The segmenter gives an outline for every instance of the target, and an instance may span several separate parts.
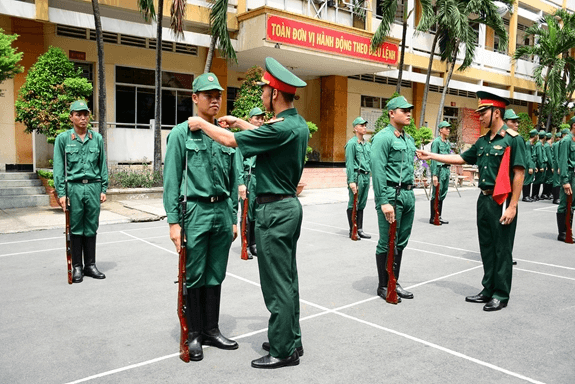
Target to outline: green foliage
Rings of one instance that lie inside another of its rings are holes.
[[[234,108],[230,115],[246,120],[249,119],[248,115],[253,108],[258,107],[263,111],[265,111],[261,98],[262,92],[262,87],[256,84],[261,80],[263,73],[263,69],[258,66],[253,66],[246,72],[246,77],[239,90],[238,96],[234,102]],[[266,113],[265,120],[269,119],[274,115],[270,113]]]
[[[38,60],[28,72],[25,84],[21,87],[16,105],[16,122],[22,122],[26,127],[26,132],[30,133],[35,130],[47,136],[49,142],[53,142],[58,133],[72,127],[69,117],[69,107],[72,102],[78,99],[84,99],[92,93],[92,86],[85,78],[81,77],[81,71],[75,68],[73,63],[69,61],[64,52],[60,48],[50,47],[49,51],[38,58]]]
[[[0,28],[0,84],[5,80],[14,78],[18,74],[24,71],[24,67],[18,64],[22,58],[24,52],[16,53],[16,49],[12,47],[12,42],[18,38],[18,35],[5,35],[3,29]],[[2,96],[1,91],[0,96]]]
[[[533,128],[533,124],[531,119],[527,113],[521,112],[518,114],[519,118],[519,124],[518,131],[519,133],[526,141],[529,140],[529,133]]]
[[[54,180],[53,179],[49,179],[47,183],[49,187],[54,188],[55,188]]]
[[[562,131],[564,129],[570,129],[570,125],[568,123],[564,123],[559,126],[559,131]]]
[[[309,136],[310,140],[312,136],[316,131],[317,133],[318,129],[317,125],[312,122],[308,121],[306,123],[310,132]],[[306,151],[305,162],[307,162],[308,158],[308,156],[307,155],[311,153],[313,150],[314,149],[309,146],[308,146]]]
[[[163,176],[161,172],[154,172],[146,166],[143,170],[120,170],[109,172],[109,183],[111,188],[142,188],[161,187],[163,184]]]
[[[420,142],[420,144],[425,145],[429,143],[434,139],[433,135],[433,131],[428,127],[420,127],[417,134]]]
[[[38,169],[37,172],[38,176],[49,180],[53,180],[53,172],[40,169]]]

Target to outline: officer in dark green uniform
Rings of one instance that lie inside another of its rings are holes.
[[[406,247],[411,233],[415,210],[415,198],[413,188],[414,178],[413,161],[416,149],[414,139],[404,131],[404,127],[410,124],[412,110],[413,106],[402,95],[389,100],[386,106],[390,120],[389,125],[375,135],[372,142],[371,166],[375,199],[375,207],[378,215],[379,239],[376,249],[376,264],[378,272],[379,284],[376,294],[385,299],[387,292],[388,275],[386,267],[389,245],[389,225],[397,219],[396,250],[394,268],[394,274],[397,280],[397,293],[399,298],[411,299],[415,296],[410,292],[403,289],[399,283],[399,276],[404,247]],[[397,187],[400,194],[396,200]]]
[[[547,163],[546,153],[544,149],[542,141],[545,137],[545,131],[541,130],[538,134],[539,139],[535,144],[533,148],[535,155],[536,172],[533,184],[532,193],[532,198],[535,202],[542,198],[539,194],[541,189],[541,185],[544,183]]]
[[[547,169],[545,175],[545,179],[542,197],[549,200],[553,198],[552,193],[553,175],[555,166],[555,162],[551,146],[552,138],[552,133],[548,131],[545,135],[545,139],[543,145],[547,159]]]
[[[507,306],[512,281],[512,252],[517,222],[517,207],[523,183],[525,166],[524,157],[525,146],[523,140],[516,131],[509,129],[503,122],[504,111],[509,101],[491,93],[480,91],[476,93],[480,99],[477,111],[480,115],[481,126],[489,129],[486,135],[480,137],[470,149],[460,155],[440,155],[418,150],[418,156],[423,159],[431,159],[453,164],[477,164],[479,171],[479,187],[481,191],[477,205],[477,214],[478,234],[484,270],[484,276],[482,282],[484,289],[477,295],[465,297],[467,302],[486,303],[483,309],[487,311],[497,311]],[[500,167],[504,167],[502,172],[508,169],[512,192],[501,205],[496,202],[493,195],[496,185],[496,180]],[[508,165],[502,162],[507,148],[511,148]]]
[[[202,345],[210,345],[222,349],[238,349],[238,343],[228,339],[222,335],[219,329],[219,316],[221,292],[221,285],[225,277],[230,246],[237,235],[237,176],[234,158],[235,150],[221,145],[199,131],[191,132],[188,128],[188,123],[184,122],[174,127],[168,136],[164,172],[164,192],[163,199],[170,230],[170,237],[179,251],[181,242],[180,233],[181,229],[180,225],[181,211],[179,203],[180,196],[187,195],[187,206],[185,220],[185,230],[187,242],[186,283],[188,291],[188,299],[189,351],[191,360],[196,361],[202,360],[203,354]],[[197,77],[192,84],[193,92],[192,99],[197,107],[198,119],[213,122],[220,108],[223,89],[214,73],[206,73]]]
[[[566,223],[567,201],[567,196],[573,193],[573,186],[575,182],[575,116],[569,120],[570,128],[570,133],[565,136],[560,142],[558,172],[560,176],[560,182],[562,187],[560,191],[560,203],[556,212],[558,230],[559,234],[557,239],[564,242],[566,234]],[[573,220],[573,209],[571,215],[571,224]]]
[[[240,204],[242,208],[242,218],[243,216],[243,206],[242,201],[248,198],[247,229],[248,237],[247,241],[249,251],[248,258],[252,260],[252,256],[257,256],[257,251],[255,239],[255,230],[256,184],[255,169],[256,157],[254,156],[244,158],[240,150],[236,148],[236,163],[238,178],[238,192],[240,199]],[[260,108],[256,107],[249,111],[249,122],[256,127],[260,127],[264,122],[265,113]]]
[[[355,136],[350,139],[345,146],[346,169],[349,198],[347,210],[347,214],[350,231],[349,235],[351,236],[352,226],[352,215],[354,195],[358,193],[357,214],[357,225],[359,238],[365,238],[369,239],[372,237],[363,231],[363,214],[367,201],[370,184],[370,160],[371,144],[363,139],[367,131],[367,121],[360,116],[355,119],[352,124],[354,130]]]
[[[66,210],[66,196],[70,202],[70,223],[71,235],[70,239],[73,270],[73,283],[81,283],[84,275],[103,280],[106,276],[96,268],[96,236],[99,225],[100,204],[106,201],[106,193],[108,185],[108,173],[103,141],[100,134],[87,128],[89,121],[90,111],[85,101],[79,100],[72,103],[70,107],[70,118],[74,128],[58,135],[55,142],[53,162],[54,182],[60,205]],[[84,256],[84,267],[82,263],[82,252]]]
[[[536,156],[534,148],[534,144],[537,139],[538,133],[536,129],[532,129],[529,134],[530,134],[530,138],[525,143],[525,164],[527,168],[524,179],[523,188],[523,197],[522,201],[527,202],[531,202],[536,201],[531,198],[531,189],[534,178],[535,173],[537,170],[536,165],[534,160]]]
[[[262,347],[271,353],[251,362],[253,368],[276,368],[299,364],[299,356],[303,355],[299,318],[299,294],[296,258],[296,248],[302,221],[302,207],[296,195],[296,189],[302,173],[309,136],[309,130],[305,121],[292,106],[297,87],[306,87],[306,83],[293,74],[273,58],[267,57],[266,62],[266,71],[262,79],[262,100],[266,109],[274,112],[274,118],[257,129],[246,121],[230,116],[221,117],[218,122],[223,127],[238,127],[244,131],[235,134],[196,118],[190,120],[190,130],[200,129],[215,140],[229,147],[239,147],[245,156],[257,155],[255,172],[257,179],[256,238],[261,286],[266,306],[271,314],[268,326],[269,343],[265,342]]]
[[[434,224],[435,208],[435,190],[439,185],[439,198],[438,209],[440,217],[439,220],[441,224],[446,224],[450,223],[441,217],[442,213],[443,202],[448,192],[450,173],[450,165],[434,161],[432,161],[430,167],[430,171],[433,176],[433,189],[430,202],[430,218],[429,223]],[[441,121],[438,126],[440,136],[437,137],[432,143],[431,152],[442,154],[451,154],[451,146],[448,138],[450,133],[451,125],[448,121]]]

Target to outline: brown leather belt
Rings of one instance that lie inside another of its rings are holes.
[[[295,197],[295,195],[291,195],[273,194],[263,194],[258,196],[257,196],[256,200],[258,204],[263,204],[270,203],[278,201],[289,198],[291,198]]]

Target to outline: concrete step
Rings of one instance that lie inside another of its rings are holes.
[[[49,196],[47,195],[28,195],[26,196],[3,196],[0,200],[0,209],[23,208],[27,207],[44,206],[48,206],[50,201]]]
[[[34,179],[38,179],[38,175],[34,172],[0,172],[0,181],[3,180],[23,180]]]
[[[0,189],[11,188],[28,187],[32,187],[41,186],[42,184],[40,179],[24,179],[22,180],[0,180]]]
[[[4,188],[0,189],[0,196],[9,196],[38,195],[46,193],[45,188],[41,186],[37,187],[14,187]]]

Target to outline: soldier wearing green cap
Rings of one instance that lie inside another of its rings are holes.
[[[502,120],[509,101],[499,96],[482,91],[476,92],[480,99],[477,110],[481,126],[490,130],[485,135],[480,137],[472,147],[460,155],[441,155],[419,150],[417,155],[422,159],[431,159],[452,164],[477,164],[479,171],[479,187],[481,191],[477,204],[477,217],[479,244],[484,271],[482,282],[483,289],[479,294],[466,297],[466,302],[479,303],[486,303],[483,308],[486,311],[496,311],[506,307],[509,300],[512,276],[512,253],[517,221],[517,207],[523,184],[525,164],[524,157],[525,146],[523,140],[516,131],[509,129]],[[503,187],[508,181],[511,185],[510,191]]]
[[[69,117],[74,127],[58,135],[55,141],[53,163],[55,189],[59,199],[59,203],[66,212],[67,202],[68,198],[70,211],[70,226],[71,234],[70,238],[73,270],[73,283],[79,283],[83,281],[83,276],[89,276],[98,279],[104,279],[105,275],[96,268],[96,236],[99,225],[100,204],[106,201],[106,193],[108,185],[108,172],[103,140],[100,134],[88,128],[90,112],[85,100],[77,100],[71,104]],[[82,264],[82,253],[84,257]]]
[[[262,346],[269,354],[253,361],[251,365],[255,368],[277,368],[299,364],[303,351],[299,321],[299,293],[296,254],[296,246],[300,235],[303,210],[295,192],[302,173],[309,136],[309,130],[305,121],[297,112],[293,105],[297,88],[303,87],[307,84],[271,57],[265,59],[266,71],[262,79],[262,99],[265,109],[274,113],[274,118],[258,128],[245,121],[232,116],[225,116],[218,120],[220,127],[239,127],[241,132],[233,133],[208,122],[195,118],[188,122],[191,130],[201,130],[215,140],[229,147],[239,147],[245,157],[257,155],[255,173],[258,181],[256,188],[256,242],[258,246],[258,262],[262,293],[266,306],[271,314],[268,325],[268,340]]]
[[[532,193],[532,198],[535,202],[544,198],[540,194],[541,190],[541,186],[545,181],[546,170],[548,161],[546,152],[543,144],[545,140],[546,131],[540,130],[538,133],[538,140],[535,144],[533,148],[535,154],[536,172],[533,184]]]
[[[554,142],[551,144],[554,161],[553,185],[552,192],[553,200],[553,204],[559,204],[560,200],[559,198],[560,192],[560,185],[561,187],[559,172],[558,173],[559,161],[559,144],[562,137],[561,131],[557,130],[554,138],[555,138]]]
[[[540,131],[540,140],[542,144],[546,160],[545,171],[543,179],[543,189],[541,194],[540,199],[545,200],[552,199],[551,191],[552,187],[553,163],[552,151],[550,145],[549,140],[552,136],[550,132]],[[541,132],[543,132],[543,136],[541,136]]]
[[[244,157],[239,149],[236,149],[236,163],[238,178],[238,192],[240,199],[240,205],[242,208],[242,218],[243,216],[243,206],[242,201],[248,198],[247,229],[247,242],[249,251],[248,258],[252,260],[253,256],[257,256],[257,249],[255,239],[255,211],[256,203],[255,199],[256,179],[254,170],[256,161],[256,156]],[[248,115],[249,123],[259,128],[264,122],[265,113],[260,108],[256,107],[251,109]]]
[[[203,359],[202,345],[210,345],[222,349],[238,349],[238,343],[228,339],[222,335],[219,329],[219,317],[221,294],[221,285],[225,277],[230,246],[237,235],[237,178],[234,158],[235,150],[221,145],[200,132],[190,132],[187,121],[175,126],[168,136],[164,172],[164,205],[170,230],[170,237],[179,253],[181,243],[180,232],[180,222],[182,214],[179,200],[185,193],[187,201],[185,220],[185,232],[187,244],[186,278],[189,337],[188,346],[191,360],[198,361]],[[193,91],[192,99],[197,108],[197,118],[207,122],[215,122],[215,117],[220,109],[223,89],[214,73],[206,73],[197,77],[192,84]]]
[[[352,124],[355,135],[345,144],[346,169],[349,197],[347,209],[347,214],[350,231],[349,235],[351,238],[352,226],[352,215],[354,195],[358,193],[357,214],[357,226],[359,238],[372,238],[363,231],[363,215],[367,200],[370,184],[370,162],[371,144],[363,139],[367,131],[367,121],[360,116],[353,120]]]
[[[560,141],[558,169],[558,173],[560,177],[560,183],[562,187],[560,190],[560,201],[556,215],[558,230],[558,240],[564,242],[566,235],[566,222],[567,200],[567,196],[573,193],[573,186],[575,182],[575,116],[568,121],[570,128],[570,132]],[[573,209],[570,216],[571,220],[571,226],[573,219]],[[575,201],[571,208],[575,208]]]
[[[441,224],[448,224],[448,222],[441,217],[442,213],[443,202],[448,192],[450,173],[450,165],[441,163],[436,161],[431,161],[430,170],[432,175],[433,187],[430,203],[430,218],[429,223],[434,224],[435,208],[435,191],[439,186],[439,198],[438,209],[440,217],[439,220]],[[448,121],[443,121],[438,124],[439,135],[432,143],[431,152],[441,154],[451,154],[451,145],[448,139],[452,125]]]
[[[413,105],[408,102],[402,95],[389,100],[386,106],[390,121],[388,125],[374,136],[372,143],[371,165],[375,200],[375,208],[378,216],[379,238],[376,250],[376,264],[378,275],[378,283],[377,294],[384,299],[387,294],[388,274],[386,268],[389,246],[389,225],[397,220],[394,264],[394,274],[397,280],[397,293],[399,298],[410,299],[414,297],[412,293],[403,289],[399,283],[399,276],[403,253],[411,233],[415,210],[415,198],[413,190],[414,177],[413,164],[416,149],[414,139],[404,131],[404,127],[410,124]]]
[[[527,168],[525,174],[523,186],[523,197],[522,201],[527,202],[531,202],[536,201],[531,198],[531,191],[532,185],[537,168],[535,163],[536,155],[534,148],[534,145],[538,138],[538,133],[536,129],[532,129],[529,133],[530,137],[525,143],[525,158],[524,160]]]

